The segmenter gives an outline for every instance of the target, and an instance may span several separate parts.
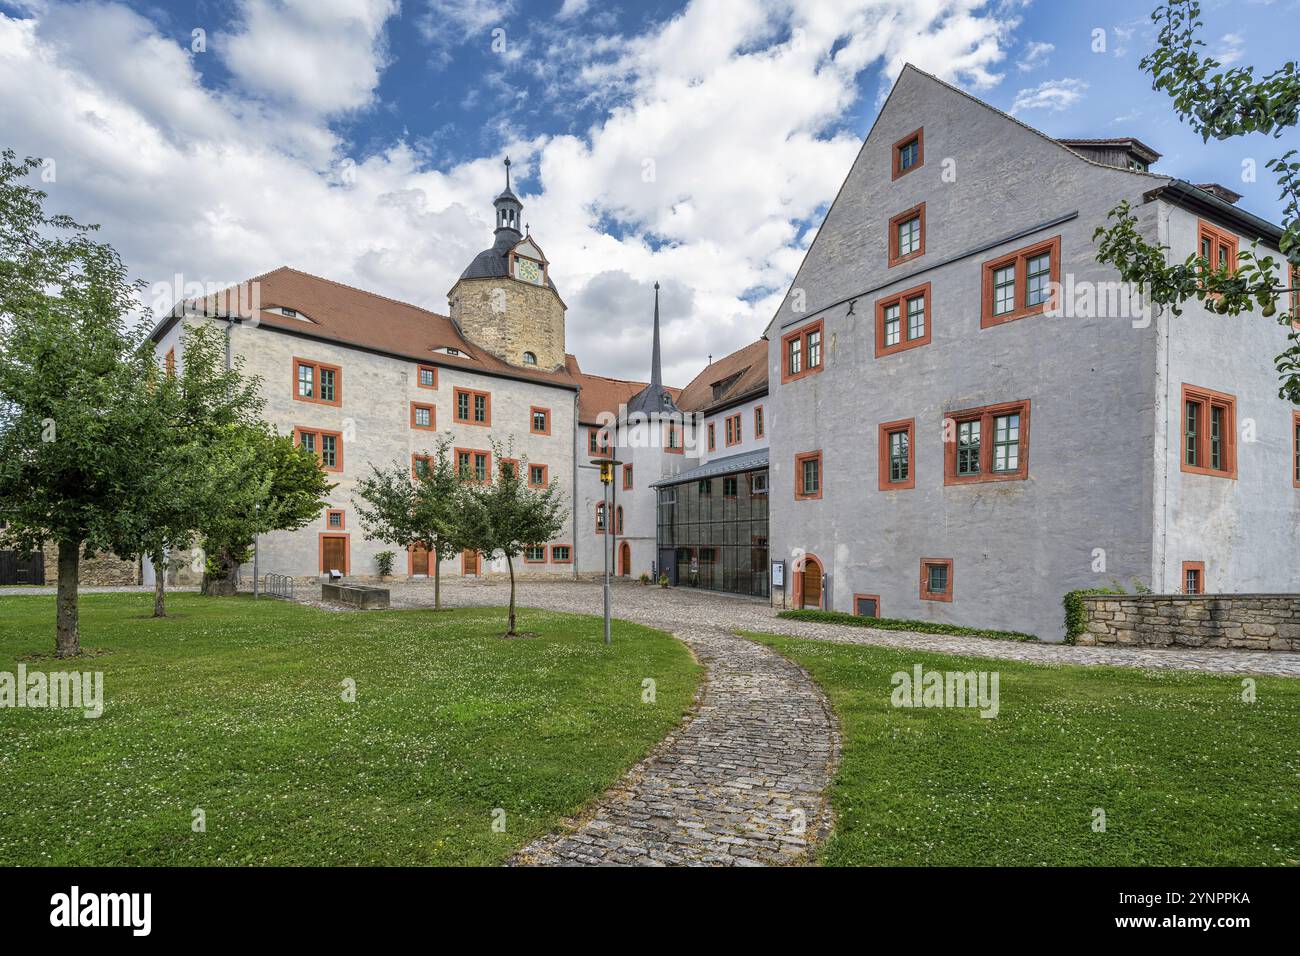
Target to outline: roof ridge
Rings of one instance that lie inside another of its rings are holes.
[[[1168,180],[1173,178],[1167,175],[1112,166],[1091,159],[1072,149],[1059,139],[1051,136],[1011,114],[943,79],[920,68],[907,61],[900,73],[900,79],[903,71],[910,69],[959,94],[1067,151],[1077,158],[1097,167]],[[1139,141],[1136,137],[1121,137]],[[1067,139],[1079,139],[1074,136]]]
[[[291,272],[327,283],[332,285],[375,298],[413,309],[440,319],[450,320],[450,316],[442,314],[410,302],[368,290],[287,265],[283,265],[275,269],[247,281],[253,281],[278,272],[284,271]]]

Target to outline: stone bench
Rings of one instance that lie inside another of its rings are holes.
[[[321,596],[322,600],[365,609],[374,608],[387,608],[391,605],[389,589],[370,586],[338,583],[321,583]]]

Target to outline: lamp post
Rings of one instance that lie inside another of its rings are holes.
[[[603,546],[604,550],[604,578],[603,593],[604,615],[604,642],[611,645],[611,567],[613,556],[612,546],[615,524],[613,519],[611,495],[616,466],[621,463],[614,458],[603,458],[592,461],[599,466],[599,474],[603,489],[605,542]]]

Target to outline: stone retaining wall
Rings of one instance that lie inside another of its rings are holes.
[[[1250,650],[1300,650],[1300,595],[1258,594],[1186,595],[1133,594],[1084,596],[1085,631],[1076,638],[1078,644],[1234,648]]]
[[[132,586],[140,584],[140,574],[138,562],[121,560],[110,553],[104,552],[89,558],[82,557],[79,568],[79,586]],[[55,542],[47,542],[43,547],[44,560],[45,584],[49,586],[58,585],[58,548]]]

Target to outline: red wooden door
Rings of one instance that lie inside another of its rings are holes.
[[[802,594],[801,607],[806,608],[816,609],[821,607],[822,573],[822,567],[815,559],[807,558],[805,564],[802,579]]]
[[[479,567],[479,554],[475,551],[467,549],[462,552],[462,574],[465,576],[478,576],[480,572]]]

